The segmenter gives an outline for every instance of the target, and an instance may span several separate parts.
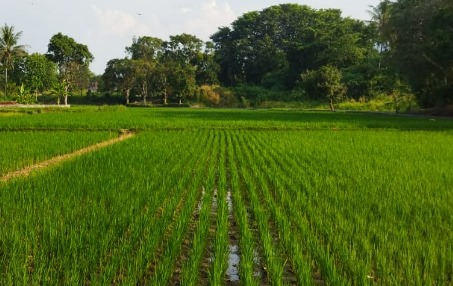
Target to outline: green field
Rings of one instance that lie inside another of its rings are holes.
[[[15,171],[27,166],[37,163],[56,156],[68,153],[107,139],[117,135],[107,131],[92,132],[76,131],[23,131],[1,132],[0,141],[0,158],[2,158],[0,164],[0,176],[9,171]]]
[[[11,168],[11,161],[33,162],[35,154],[56,155],[35,142],[56,141],[62,143],[48,149],[66,152],[116,136],[118,129],[133,129],[135,137],[36,172],[29,176],[0,183],[0,285],[321,285],[452,285],[453,275],[453,120],[358,113],[343,113],[264,110],[156,109],[93,108],[61,112],[39,112],[17,116],[0,116],[0,143],[14,155],[1,162],[1,168]],[[30,149],[11,147],[29,140]]]

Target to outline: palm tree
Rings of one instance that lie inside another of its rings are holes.
[[[380,52],[387,51],[391,47],[392,39],[392,33],[390,25],[391,12],[393,2],[389,0],[384,0],[375,7],[370,5],[370,10],[367,11],[371,18],[370,22],[374,23],[377,27],[379,34],[379,41],[378,43]],[[380,69],[380,62],[379,67]]]
[[[8,73],[8,68],[12,67],[13,63],[15,59],[22,56],[26,54],[25,46],[17,44],[22,33],[22,32],[14,33],[14,26],[9,26],[6,24],[0,28],[0,59],[1,63],[5,70],[5,98],[7,95]]]

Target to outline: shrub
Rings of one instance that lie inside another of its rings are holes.
[[[220,102],[220,95],[217,91],[218,86],[212,85],[213,86],[207,85],[203,85],[198,89],[197,94],[198,101],[208,106],[218,106]]]
[[[16,102],[20,104],[31,104],[35,103],[35,99],[32,94],[31,95],[27,89],[26,90],[23,84],[19,87],[19,93],[17,97]]]
[[[346,92],[346,88],[341,81],[342,75],[341,71],[337,67],[329,65],[326,65],[317,70],[313,71],[308,71],[305,73],[301,74],[301,88],[309,95],[310,99],[314,99],[316,100],[323,99],[328,101],[331,110],[335,109],[334,108],[334,103],[344,98]]]

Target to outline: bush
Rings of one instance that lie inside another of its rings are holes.
[[[19,89],[19,92],[17,97],[16,102],[20,104],[31,104],[35,103],[35,99],[32,94],[29,93],[28,90],[26,90],[23,84],[22,84]]]
[[[242,107],[255,107],[259,106],[262,102],[270,100],[283,100],[287,98],[286,93],[281,91],[275,91],[267,89],[261,86],[249,85],[242,85],[237,87],[231,88],[236,98],[241,99]]]
[[[17,103],[22,104],[32,104],[36,103],[35,98],[30,94],[25,94],[23,95],[19,95],[16,100]]]
[[[342,74],[340,70],[336,67],[331,65],[326,65],[314,71],[308,71],[302,74],[301,75],[301,88],[309,95],[311,99],[320,100],[327,100],[329,103],[330,109],[334,111],[334,103],[335,103],[343,99],[346,93],[346,89],[345,85],[341,82]]]
[[[365,98],[361,98],[357,101],[352,99],[338,103],[337,109],[342,110],[351,110],[372,111],[403,112],[411,111],[416,110],[419,108],[417,104],[414,100],[414,96],[410,94],[406,94],[401,96],[396,97],[396,103],[395,101],[395,97],[391,95],[379,94],[374,99],[366,100],[362,100]]]
[[[203,85],[198,89],[197,94],[198,101],[206,105],[207,106],[218,106],[220,103],[220,95],[217,91],[218,86],[212,85],[214,86],[207,85]]]
[[[218,86],[220,87],[216,87],[215,91],[219,94],[220,98],[219,107],[239,107],[240,105],[239,101],[236,96],[230,89],[222,87]]]
[[[237,92],[236,88],[231,89],[222,87],[215,85],[202,85],[197,91],[197,100],[202,106],[215,107],[228,107],[232,108],[243,107],[250,107],[250,101],[242,92]]]

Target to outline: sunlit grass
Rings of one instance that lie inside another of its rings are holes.
[[[244,285],[259,285],[264,281],[270,284],[327,285],[448,285],[453,277],[453,215],[450,204],[453,200],[453,135],[451,122],[417,118],[329,113],[206,110],[200,111],[170,109],[120,110],[115,114],[94,109],[82,112],[26,115],[24,121],[0,120],[0,128],[25,127],[29,131],[1,131],[0,143],[13,146],[15,156],[1,162],[33,162],[37,156],[48,156],[117,135],[113,132],[33,131],[37,128],[62,128],[64,122],[75,128],[139,128],[136,137],[37,172],[29,178],[19,178],[0,186],[0,284],[143,285],[165,285],[172,281],[180,281],[182,285],[222,285],[228,283],[228,248],[232,235],[237,236],[240,257],[239,280]],[[233,209],[229,214],[227,197],[230,192]],[[257,276],[253,269],[262,268],[263,276]],[[237,233],[232,233],[233,223],[237,225]]]
[[[117,136],[117,132],[110,132],[106,131],[100,132],[89,132],[77,131],[73,132],[63,131],[43,132],[45,131],[25,132],[17,132],[0,132],[0,158],[0,176],[9,171],[14,171],[56,156],[71,152],[107,139],[112,138]]]

